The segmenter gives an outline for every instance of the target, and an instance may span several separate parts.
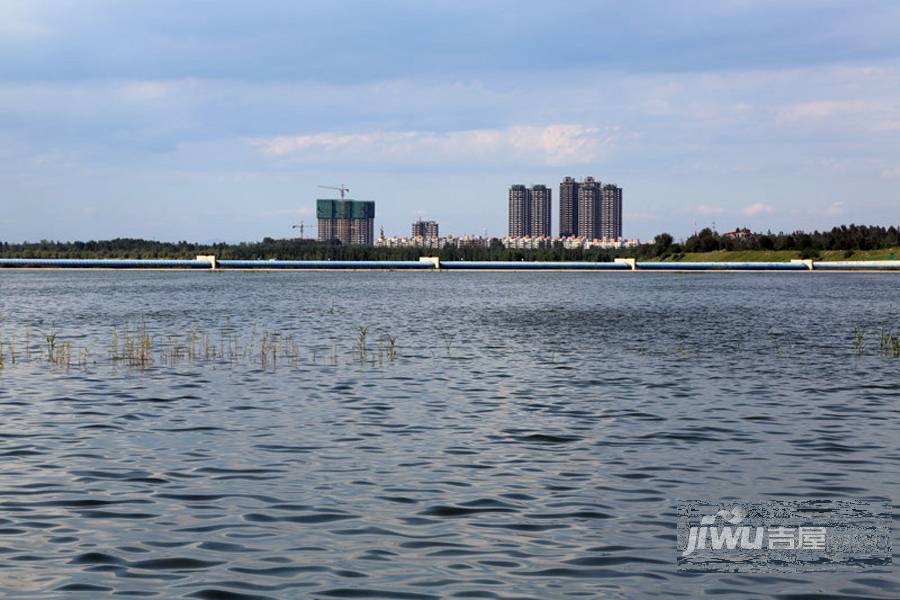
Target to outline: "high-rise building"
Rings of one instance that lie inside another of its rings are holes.
[[[622,189],[613,184],[607,184],[602,187],[600,206],[600,238],[607,240],[617,240],[622,238]]]
[[[374,237],[374,219],[375,209],[374,202],[370,201],[340,200],[334,199],[317,199],[318,241],[325,241],[338,240],[343,244],[372,245]]]
[[[578,225],[577,236],[591,240],[600,238],[600,212],[601,182],[596,180],[592,177],[585,177],[584,181],[579,184],[578,191]]]
[[[531,191],[525,185],[517,184],[511,186],[509,190],[509,237],[521,237],[530,236],[531,222]]]
[[[578,193],[579,183],[572,177],[565,177],[560,184],[559,195],[559,237],[573,237],[578,235]]]
[[[412,224],[412,238],[420,237],[426,239],[439,238],[439,227],[437,221],[430,221],[418,220]]]
[[[552,189],[544,185],[536,185],[531,188],[530,215],[530,237],[548,237],[552,236]]]
[[[509,192],[509,237],[513,238],[528,237],[550,237],[552,233],[552,189],[544,185],[536,185],[530,188],[520,184],[510,186]]]

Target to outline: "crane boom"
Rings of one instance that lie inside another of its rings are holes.
[[[336,190],[340,192],[342,202],[345,198],[345,193],[351,192],[350,188],[345,186],[342,184],[339,186],[332,186],[318,185],[317,187],[321,188],[328,189]]]

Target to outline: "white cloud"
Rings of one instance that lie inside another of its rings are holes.
[[[900,109],[896,101],[894,96],[888,98],[874,99],[860,99],[820,100],[791,104],[776,109],[776,123],[796,126],[807,125],[834,131],[852,129],[860,131],[889,132],[900,130]]]
[[[775,212],[774,208],[767,204],[757,202],[739,209],[733,209],[711,204],[700,204],[692,206],[687,212],[688,214],[707,215],[725,215],[734,216],[741,215],[751,217]]]
[[[796,121],[810,119],[820,119],[842,114],[855,113],[863,113],[882,108],[880,103],[862,100],[819,100],[792,104],[781,108],[778,112],[780,118],[789,121]]]
[[[885,169],[881,172],[882,177],[887,178],[900,178],[900,165],[898,165],[893,167]]]
[[[44,37],[51,33],[50,29],[40,21],[37,12],[31,2],[5,2],[0,5],[0,33],[16,38]]]
[[[552,124],[544,126],[516,126],[499,129],[478,129],[444,132],[422,131],[380,131],[360,133],[336,133],[330,132],[297,136],[284,135],[265,138],[254,138],[247,141],[268,156],[293,158],[304,162],[341,160],[365,163],[442,164],[462,162],[500,164],[512,163],[546,165],[569,165],[595,163],[607,157],[612,149],[618,130],[614,128],[603,130],[597,127],[574,124]]]
[[[772,206],[762,203],[754,203],[750,205],[745,207],[740,211],[742,215],[749,216],[757,216],[763,214],[770,214],[775,211]]]
[[[178,86],[178,82],[174,81],[146,80],[139,80],[137,81],[130,81],[121,85],[120,92],[124,99],[140,101],[147,100],[155,100],[167,96]]]
[[[694,207],[693,212],[704,215],[721,214],[725,213],[725,209],[721,206],[705,204],[701,204]]]
[[[832,216],[840,215],[845,213],[846,211],[844,202],[836,201],[831,204],[825,211],[825,214]]]

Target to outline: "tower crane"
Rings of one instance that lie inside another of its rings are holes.
[[[332,186],[318,185],[317,187],[321,188],[328,189],[336,190],[340,192],[342,202],[345,198],[345,193],[350,192],[350,188],[347,187],[342,184],[339,186]]]

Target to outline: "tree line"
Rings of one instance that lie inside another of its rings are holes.
[[[897,227],[869,226],[852,224],[839,226],[827,231],[776,233],[769,232],[752,234],[743,236],[723,235],[709,228],[705,228],[686,239],[683,244],[676,244],[667,233],[655,237],[653,251],[656,256],[688,252],[733,251],[757,250],[780,251],[797,251],[806,258],[815,258],[821,251],[846,251],[849,257],[851,252],[874,250],[900,246],[900,231]]]
[[[184,241],[170,242],[125,238],[101,241],[73,242],[46,241],[20,243],[0,242],[0,258],[74,258],[93,259],[116,258],[145,259],[192,259],[198,255],[214,255],[221,260],[417,260],[423,256],[437,256],[444,260],[537,261],[610,261],[617,257],[656,258],[678,257],[688,252],[705,252],[723,250],[786,250],[800,252],[803,256],[813,258],[824,250],[861,251],[900,246],[900,232],[897,227],[846,225],[826,231],[751,234],[743,237],[723,235],[706,227],[679,243],[668,232],[657,235],[653,241],[629,249],[565,249],[560,242],[541,249],[506,249],[497,238],[487,247],[446,247],[440,250],[423,248],[387,248],[371,246],[343,245],[336,241],[320,242],[311,240],[266,238],[257,242],[201,244]]]

